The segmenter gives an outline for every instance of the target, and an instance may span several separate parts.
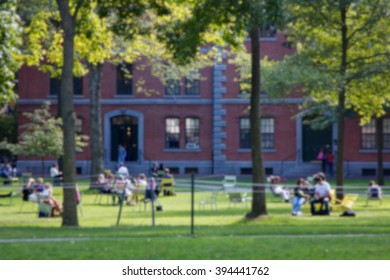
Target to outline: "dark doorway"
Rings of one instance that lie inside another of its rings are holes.
[[[332,128],[331,126],[327,128],[319,130],[320,129],[313,129],[310,125],[304,124],[302,127],[302,159],[304,162],[308,162],[316,160],[318,154],[321,149],[328,145],[332,151]]]
[[[138,120],[136,117],[126,116],[119,116],[111,118],[111,161],[118,161],[118,148],[120,144],[124,146],[127,153],[125,161],[138,161]]]

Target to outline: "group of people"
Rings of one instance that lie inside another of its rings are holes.
[[[17,173],[16,167],[13,167],[11,163],[9,162],[3,162],[5,163],[0,163],[0,177],[5,178],[4,183],[7,184],[11,182],[10,180],[14,177],[16,177]]]
[[[326,176],[323,172],[319,172],[313,176],[314,186],[311,185],[308,181],[303,178],[299,178],[296,183],[296,186],[293,191],[293,194],[291,194],[290,190],[287,186],[283,186],[280,184],[281,180],[279,176],[271,176],[270,181],[271,185],[271,189],[274,194],[281,197],[286,203],[290,203],[290,197],[292,196],[291,200],[292,206],[292,212],[291,212],[293,216],[298,216],[302,215],[301,209],[302,205],[309,201],[311,206],[311,211],[312,215],[329,215],[329,202],[331,198],[331,189],[329,184],[326,180]],[[322,204],[318,211],[315,206],[317,204]]]
[[[298,216],[302,215],[301,208],[306,202],[310,202],[310,210],[312,215],[329,215],[330,211],[330,202],[332,198],[331,186],[327,181],[324,172],[319,172],[310,179],[314,181],[314,186],[307,180],[303,178],[299,178],[291,196],[289,187],[280,185],[280,177],[276,176],[271,176],[271,186],[273,193],[281,197],[285,202],[289,202],[291,197],[292,209],[291,214],[294,216]],[[374,181],[370,181],[367,196],[370,198],[381,198],[382,194],[380,187]]]
[[[58,200],[54,197],[52,184],[47,182],[45,183],[43,178],[39,177],[36,182],[34,178],[29,178],[27,184],[23,188],[23,200],[26,201],[45,203],[51,206],[52,208],[50,215],[53,218],[56,214],[61,215],[62,211],[61,205]],[[76,192],[76,201],[79,202],[80,200],[79,192]]]
[[[144,192],[145,196],[145,199],[154,200],[156,199],[160,192],[158,184],[160,178],[174,178],[170,172],[169,168],[164,168],[162,173],[159,172],[160,166],[156,163],[153,164],[150,177],[149,178],[143,173],[141,173],[135,178],[131,176],[128,169],[121,161],[115,175],[111,173],[107,174],[107,175],[100,173],[96,181],[96,186],[101,193],[112,194],[112,204],[116,205],[116,197],[120,203],[124,202],[128,205],[132,205],[138,203],[140,193]]]
[[[130,174],[125,175],[122,173],[117,172],[117,177],[110,173],[106,177],[104,174],[100,174],[96,182],[96,186],[101,193],[112,194],[112,204],[115,205],[116,203],[116,198],[118,198],[119,203],[125,202],[126,204],[131,205],[138,202],[138,194],[143,191],[145,191],[145,198],[151,199],[155,200],[154,192],[156,189],[156,183],[153,177],[147,179],[145,174],[141,173],[135,178],[128,175]]]
[[[334,175],[334,162],[335,158],[333,153],[329,145],[326,145],[325,148],[321,149],[317,155],[317,160],[321,161],[322,174],[326,174],[326,173],[331,177],[335,176]]]

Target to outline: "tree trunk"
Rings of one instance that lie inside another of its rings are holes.
[[[62,114],[61,113],[62,104],[61,106],[61,94],[59,93],[57,97],[57,118],[61,118]],[[59,167],[59,170],[63,170],[63,156],[62,155],[58,158],[57,162]],[[61,89],[61,85],[60,83],[60,87]],[[63,130],[63,126],[62,124],[62,128]]]
[[[96,65],[88,64],[89,71],[88,78],[89,82],[90,92],[90,136],[91,138],[90,145],[91,175],[90,179],[92,184],[97,180],[98,175],[104,171],[104,152],[102,132],[102,128],[101,109],[100,104],[101,88],[101,84],[103,65],[101,64]]]
[[[259,44],[260,36],[258,27],[253,27],[250,33],[251,39],[252,51],[251,55],[252,59],[252,91],[250,101],[250,129],[251,139],[252,173],[252,182],[253,184],[252,189],[253,193],[252,208],[251,212],[247,213],[246,218],[254,218],[263,215],[267,215],[265,185],[259,186],[259,184],[265,184],[265,173],[262,153],[261,144],[261,132],[260,119],[261,115],[260,110],[260,46]]]
[[[384,186],[385,182],[384,176],[383,161],[383,144],[384,140],[383,129],[383,116],[376,118],[376,136],[377,156],[377,182],[380,186]]]
[[[338,144],[337,156],[337,160],[336,191],[336,195],[338,199],[342,199],[344,194],[344,187],[343,189],[344,181],[344,130],[345,108],[345,96],[346,88],[345,83],[343,83],[339,94],[338,101],[338,139],[337,146]],[[341,76],[345,79],[346,75],[348,42],[347,35],[347,27],[346,18],[347,10],[346,6],[341,4],[340,9],[341,21],[342,27],[341,25],[342,55],[342,59],[340,67],[340,72]]]
[[[75,188],[76,184],[75,159],[75,120],[76,118],[73,105],[73,64],[74,46],[75,24],[75,18],[72,17],[70,13],[69,0],[57,0],[61,18],[61,25],[64,31],[63,52],[64,59],[62,72],[60,97],[61,99],[61,115],[63,123],[63,129],[64,151],[63,162],[64,200],[62,220],[62,226],[78,226],[77,208],[76,201],[76,193]]]

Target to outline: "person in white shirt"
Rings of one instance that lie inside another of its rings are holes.
[[[382,196],[381,188],[374,182],[376,181],[370,181],[369,186],[369,188],[367,192],[368,196],[368,198],[381,198]]]
[[[314,185],[314,195],[312,199],[310,200],[311,208],[311,214],[314,215],[329,215],[329,202],[331,198],[331,194],[330,191],[331,189],[329,184],[325,179],[325,175],[320,173],[319,173],[314,176],[315,187]],[[321,203],[320,211],[316,211],[315,206],[316,203]],[[325,209],[322,209],[324,205]]]
[[[122,163],[120,163],[120,166],[118,170],[117,171],[117,175],[123,175],[124,178],[128,178],[130,174],[129,173],[128,168]]]
[[[273,189],[273,193],[276,195],[280,196],[283,200],[284,202],[288,203],[290,200],[290,191],[288,187],[286,186],[284,187],[278,184],[282,181],[281,180],[279,176],[272,176],[270,177],[271,183],[271,188]]]

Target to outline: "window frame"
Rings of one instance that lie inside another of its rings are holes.
[[[51,97],[55,97],[59,95],[61,88],[61,79],[57,78],[50,77],[49,80],[49,96]],[[83,78],[85,77],[77,77],[73,76],[73,92],[74,96],[83,96]]]
[[[261,132],[261,137],[262,141],[261,146],[262,150],[274,150],[275,148],[275,126],[276,126],[274,117],[265,117],[267,116],[260,118]],[[248,117],[242,117],[240,118],[239,127],[239,148],[242,149],[251,149],[250,123],[250,118]],[[271,120],[272,126],[270,126],[270,132],[267,132],[267,130],[265,126],[264,128],[265,123],[267,120]],[[243,130],[245,129],[246,131],[247,137],[244,144],[243,134]],[[243,121],[247,121],[248,123],[248,127],[242,127],[242,123]],[[265,145],[265,140],[266,142],[268,137],[269,141],[272,145]],[[248,145],[250,147],[245,147]]]
[[[170,117],[166,117],[164,123],[166,124],[164,125],[165,131],[165,139],[164,143],[165,149],[170,149],[168,150],[176,149],[180,149],[180,118],[178,117],[172,116],[168,116]],[[173,126],[167,122],[170,120],[176,120],[177,122],[177,126],[176,124]],[[173,136],[176,139],[177,145],[173,145],[172,143],[175,143],[168,139]],[[176,132],[172,132],[168,130],[175,129],[179,130]]]
[[[187,96],[199,96],[200,94],[200,83],[199,79],[190,79],[186,77],[185,80],[184,84],[185,86],[184,95]]]
[[[75,133],[78,135],[82,135],[83,133],[83,129],[84,121],[82,117],[76,117],[75,124]]]
[[[250,149],[251,147],[250,128],[250,121],[249,117],[242,117],[240,118],[239,127],[239,145],[240,149]],[[243,123],[243,122],[245,121],[245,127]],[[245,134],[245,138],[244,136]]]
[[[360,133],[360,148],[362,151],[375,150],[377,149],[377,140],[376,121],[377,120],[373,119],[369,122],[371,123],[366,124],[363,126],[361,126]],[[386,117],[384,118],[383,119],[383,149],[390,149],[390,117]]]
[[[178,80],[172,79],[168,79],[165,88],[165,95],[168,96],[179,96],[180,94],[180,86],[181,88],[180,81]]]
[[[132,79],[133,71],[133,64],[127,63],[122,64],[116,65],[116,90],[115,94],[118,96],[132,96],[133,94],[133,77]],[[128,73],[126,73],[123,69],[123,68],[127,68]],[[127,75],[131,75],[131,78],[125,76]]]
[[[195,146],[192,149],[201,147],[200,146],[200,118],[198,117],[186,117],[185,120],[184,125],[185,123],[185,145],[186,149],[190,149],[186,146],[189,144],[193,144]],[[190,121],[188,120],[192,120],[195,121],[191,124],[195,125],[193,127],[189,127],[189,123],[186,121]],[[196,139],[195,140],[195,142],[193,141],[190,142],[190,138]],[[193,134],[194,135],[189,135],[189,134]]]

